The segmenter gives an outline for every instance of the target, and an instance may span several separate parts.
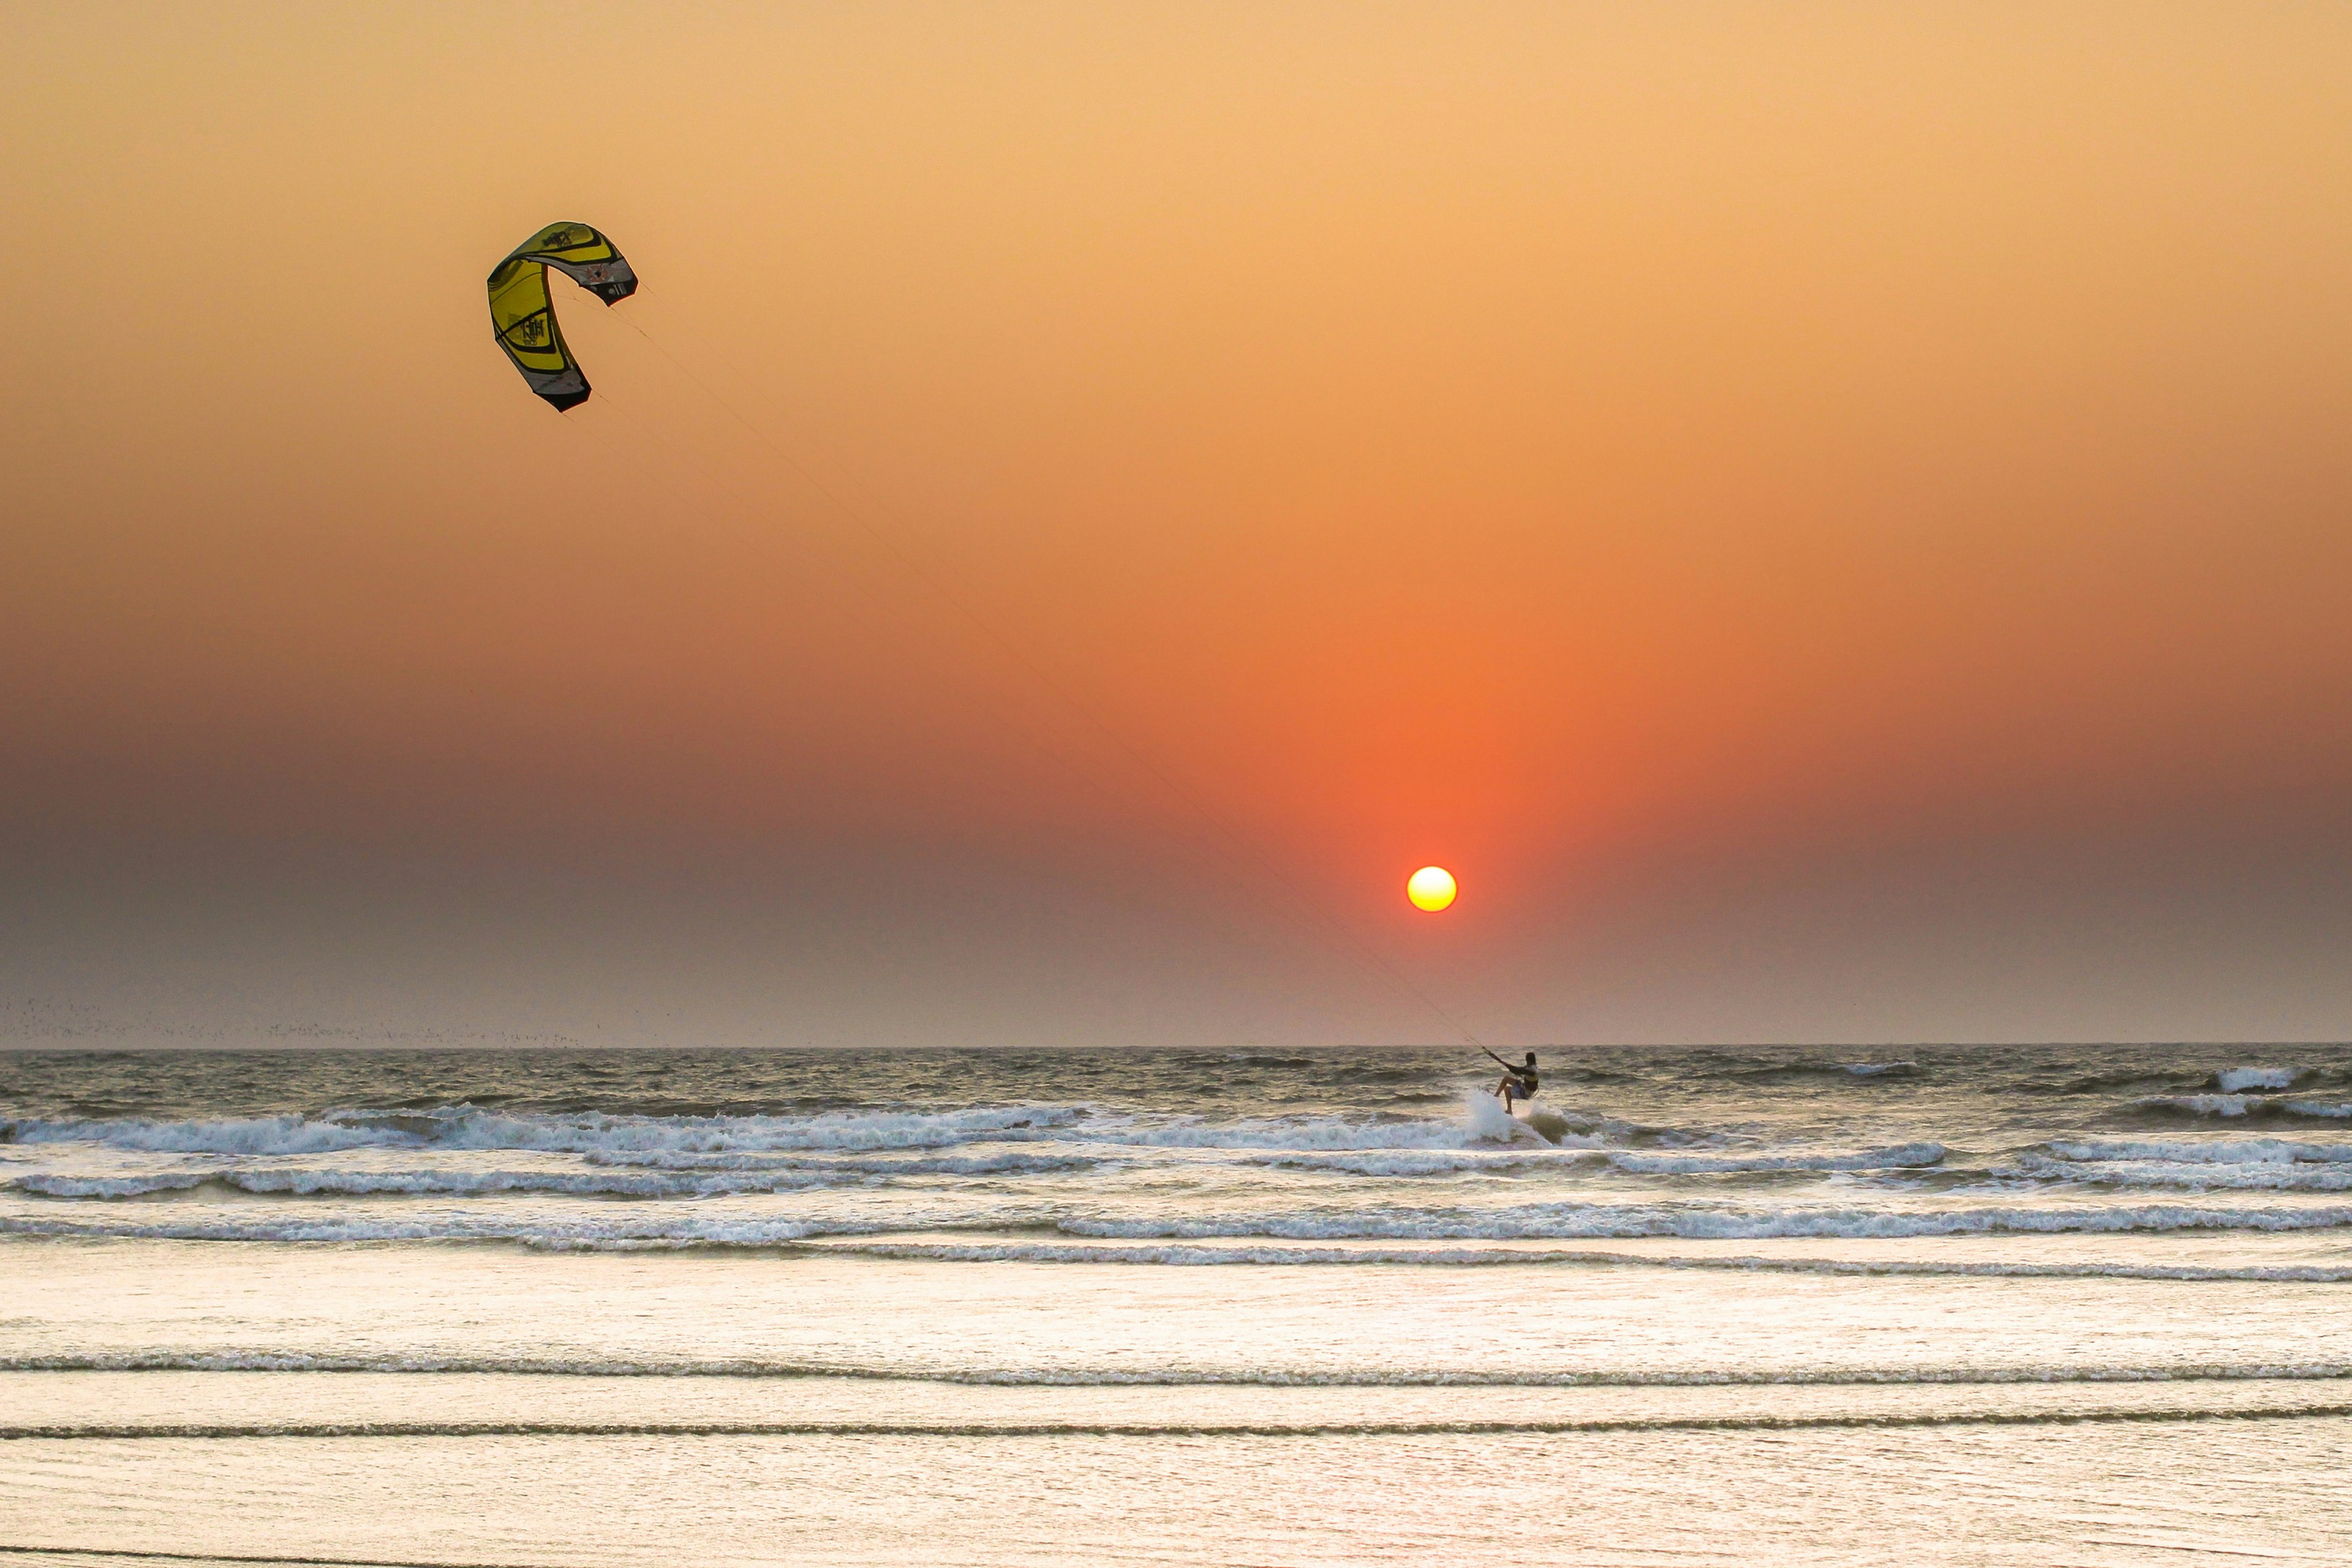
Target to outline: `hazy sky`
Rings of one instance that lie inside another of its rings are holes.
[[[0,25],[0,1042],[520,1035],[598,1039],[940,1044],[1433,1040],[1450,1032],[1365,953],[1493,1041],[2268,1038],[2352,1036],[2352,16],[2342,5],[1371,5],[545,6],[7,5]],[[558,308],[598,396],[566,417],[532,398],[489,340],[482,279],[509,247],[557,218],[604,227],[646,282],[611,312],[560,280]],[[1430,860],[1458,873],[1462,901],[1434,919],[1404,904],[1405,873]]]

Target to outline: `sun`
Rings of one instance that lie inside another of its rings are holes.
[[[1408,899],[1417,908],[1429,913],[1443,910],[1454,902],[1457,890],[1455,879],[1449,871],[1436,866],[1426,866],[1413,872],[1407,882]]]

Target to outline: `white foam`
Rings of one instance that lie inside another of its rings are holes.
[[[586,1115],[572,1117],[520,1118],[472,1110],[457,1118],[435,1142],[454,1148],[482,1150],[524,1149],[578,1153],[654,1151],[714,1152],[816,1150],[862,1151],[940,1148],[977,1142],[1017,1141],[1049,1135],[1079,1119],[1079,1108],[1066,1106],[979,1107],[949,1112],[837,1110],[810,1116],[669,1117]]]
[[[1379,1205],[1163,1214],[1085,1212],[1067,1201],[985,1194],[960,1201],[951,1189],[911,1189],[852,1211],[710,1211],[692,1203],[628,1205],[610,1213],[488,1201],[397,1210],[300,1206],[106,1205],[0,1216],[0,1232],[258,1241],[502,1240],[543,1247],[774,1246],[816,1237],[1050,1226],[1072,1237],[1171,1241],[1264,1238],[1278,1240],[1562,1241],[1669,1237],[1723,1240],[2205,1231],[2286,1232],[2352,1226],[2352,1206],[2309,1204],[2263,1208],[2187,1203],[2020,1206],[1988,1204],[1933,1208],[1556,1201],[1493,1207]],[[827,1185],[821,1173],[507,1171],[327,1172],[242,1168],[232,1171],[152,1173],[132,1178],[42,1173],[53,1194],[105,1197],[174,1189],[194,1177],[243,1190],[328,1199],[383,1194],[710,1197]],[[2266,1181],[2260,1171],[2331,1172],[2343,1165],[2236,1166],[2252,1176],[2208,1178],[2202,1185],[2294,1188],[2294,1177]],[[2196,1187],[2193,1173],[2168,1184]],[[2336,1190],[2324,1174],[2311,1189]]]
[[[2352,1104],[2322,1102],[2306,1100],[2284,1100],[2274,1096],[2247,1093],[2243,1094],[2200,1094],[2152,1097],[2137,1102],[2143,1108],[2228,1118],[2282,1111],[2299,1116],[2336,1119],[2352,1118]]]
[[[970,1155],[883,1152],[869,1154],[838,1154],[819,1151],[779,1152],[700,1152],[663,1150],[642,1152],[597,1150],[582,1156],[591,1165],[688,1172],[720,1171],[746,1172],[794,1171],[889,1176],[929,1175],[1026,1175],[1097,1170],[1106,1163],[1106,1156],[1095,1153],[1053,1154],[1005,1150]]]
[[[1946,1157],[1946,1146],[1933,1142],[1919,1142],[1849,1153],[1794,1152],[1784,1154],[1703,1154],[1615,1152],[1608,1157],[1610,1163],[1632,1173],[1714,1173],[1832,1172],[1912,1168],[1937,1165]]]
[[[2060,1159],[2079,1162],[2126,1161],[2160,1161],[2177,1163],[2263,1163],[2284,1162],[2352,1162],[2352,1144],[2324,1143],[2274,1139],[2242,1140],[2134,1140],[2130,1141],[2068,1140],[2053,1141],[2046,1149]]]
[[[1082,1107],[1059,1105],[981,1107],[953,1111],[838,1110],[805,1116],[664,1117],[593,1113],[523,1116],[460,1105],[419,1113],[342,1110],[318,1116],[202,1121],[161,1121],[145,1119],[24,1121],[0,1123],[0,1142],[32,1143],[87,1142],[139,1152],[252,1155],[300,1155],[362,1148],[437,1148],[478,1152],[527,1151],[589,1156],[757,1154],[793,1152],[870,1152],[935,1149],[971,1143],[1054,1140],[1144,1148],[1356,1150],[1462,1148],[1482,1139],[1507,1141],[1516,1128],[1488,1097],[1479,1095],[1505,1127],[1412,1119],[1274,1116],[1220,1122],[1188,1117],[1157,1119],[1087,1114]]]
[[[1473,1173],[1496,1174],[1519,1173],[1591,1162],[1591,1144],[1581,1144],[1570,1147],[1488,1152],[1411,1151],[1353,1152],[1272,1152],[1247,1155],[1247,1163],[1291,1169],[1322,1171],[1383,1178],[1416,1178]]]
[[[602,1152],[919,1149],[1044,1136],[1077,1120],[1079,1109],[1066,1106],[982,1107],[949,1112],[832,1111],[811,1116],[661,1117],[602,1114],[514,1115],[463,1105],[412,1113],[342,1110],[310,1118],[291,1116],[231,1121],[161,1121],[147,1119],[19,1121],[0,1124],[0,1135],[19,1143],[91,1142],[120,1149],[160,1152],[272,1155],[310,1154],[354,1149],[433,1146],[472,1151],[523,1150],[587,1154]]]
[[[376,1171],[228,1167],[124,1177],[93,1177],[52,1173],[26,1174],[5,1184],[10,1189],[63,1198],[132,1198],[215,1185],[250,1194],[302,1196],[360,1196],[391,1194],[472,1195],[531,1193],[588,1196],[667,1198],[793,1191],[866,1179],[861,1173],[832,1173],[811,1170],[758,1173],[712,1173],[692,1175],[646,1173],[474,1170]]]
[[[2216,1087],[2226,1094],[2236,1094],[2250,1089],[2282,1089],[2290,1087],[2302,1074],[2301,1069],[2294,1068],[2240,1067],[2222,1070],[2216,1077]]]
[[[1231,1122],[1181,1121],[1086,1130],[1086,1142],[1139,1147],[1224,1150],[1320,1150],[1338,1151],[1459,1149],[1481,1139],[1479,1129],[1454,1123],[1420,1121],[1377,1121],[1338,1118],[1254,1118]]]
[[[649,1169],[626,1157],[591,1162],[592,1170],[445,1168],[395,1169],[271,1165],[209,1165],[114,1176],[40,1171],[0,1182],[0,1188],[59,1198],[132,1198],[215,1185],[257,1194],[321,1195],[545,1194],[655,1199],[785,1192],[878,1182],[898,1177],[1023,1175],[1100,1168],[1102,1161],[1082,1156],[1058,1157],[1006,1152],[974,1156],[794,1158],[739,1164],[730,1156],[667,1155]]]
[[[1487,1143],[1507,1143],[1524,1139],[1536,1140],[1540,1138],[1532,1130],[1511,1116],[1496,1096],[1483,1092],[1472,1092],[1464,1097],[1463,1112],[1469,1137],[1476,1142]]]
[[[1713,1240],[1789,1238],[1855,1239],[2009,1234],[2081,1234],[2213,1230],[2296,1231],[2352,1226],[2352,1207],[2339,1205],[2252,1209],[2174,1204],[2093,1208],[1976,1207],[1923,1211],[1884,1211],[1830,1207],[1711,1208],[1661,1205],[1621,1205],[1557,1203],[1491,1210],[1373,1208],[1339,1215],[1324,1210],[1155,1219],[1068,1218],[1058,1226],[1068,1234],[1125,1239],[1202,1239],[1261,1237],[1297,1240],[1392,1239],[1435,1240],[1557,1240],[1664,1237]]]
[[[166,1121],[140,1118],[108,1120],[19,1120],[0,1124],[0,1136],[21,1144],[94,1142],[120,1149],[153,1152],[263,1155],[298,1155],[414,1144],[421,1140],[395,1129],[287,1115],[268,1118],[182,1121]]]
[[[550,1250],[665,1250],[710,1247],[758,1248],[792,1245],[814,1237],[1036,1226],[1049,1217],[1032,1212],[908,1209],[889,1218],[789,1216],[716,1217],[688,1210],[631,1210],[628,1217],[614,1219],[436,1206],[414,1215],[352,1212],[257,1214],[247,1209],[168,1210],[162,1219],[133,1212],[100,1211],[95,1215],[0,1215],[0,1235],[274,1243],[437,1242],[501,1242]]]

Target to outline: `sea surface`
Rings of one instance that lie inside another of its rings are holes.
[[[2352,1561],[2352,1046],[1548,1050],[1541,1100],[1570,1130],[1555,1144],[1501,1113],[1491,1064],[1463,1049],[808,1052],[484,1050],[0,1054],[0,1563],[162,1560],[429,1564],[1388,1563],[2118,1564]]]

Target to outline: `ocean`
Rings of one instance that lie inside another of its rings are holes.
[[[1491,1063],[1464,1048],[1144,1051],[298,1050],[0,1054],[0,1560],[559,1565],[946,1563],[2087,1564],[2347,1561],[2352,1535],[2352,1047],[2292,1045],[1548,1049],[1541,1100],[1570,1129],[1556,1145],[1500,1113]]]

